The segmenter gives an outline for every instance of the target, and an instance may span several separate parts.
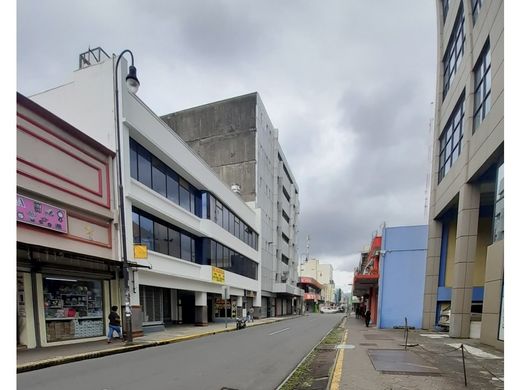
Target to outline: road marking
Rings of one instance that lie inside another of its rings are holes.
[[[282,329],[282,330],[271,333],[268,335],[272,335],[283,332],[290,329],[291,328],[284,328],[286,329]]]
[[[341,380],[344,355],[344,353],[345,349],[340,349],[339,352],[334,369],[331,383],[330,390],[337,390],[340,388],[340,384]],[[345,332],[342,342],[344,345],[348,337],[348,328]]]

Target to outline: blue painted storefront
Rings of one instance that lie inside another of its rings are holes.
[[[426,253],[428,229],[428,225],[419,225],[415,226],[389,227],[383,229],[382,244],[382,254],[380,258],[379,294],[378,309],[378,328],[390,328],[404,325],[406,316],[409,325],[420,329],[422,322],[424,287],[426,268]]]

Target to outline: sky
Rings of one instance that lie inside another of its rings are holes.
[[[273,124],[279,131],[279,140],[300,189],[299,257],[306,255],[306,237],[310,237],[309,256],[333,265],[336,285],[347,292],[362,249],[382,226],[418,225],[427,223],[426,199],[429,170],[430,126],[432,119],[436,80],[436,13],[434,0],[397,0],[261,1],[215,0],[185,1],[103,1],[26,0],[17,2],[16,44],[17,48],[17,91],[28,96],[67,82],[78,67],[78,55],[90,48],[101,47],[110,54],[132,49],[141,85],[138,95],[156,114],[161,115],[203,104],[258,91]]]

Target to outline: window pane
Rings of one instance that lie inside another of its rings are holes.
[[[217,246],[216,242],[212,240],[210,244],[211,261],[211,265],[214,266],[216,266],[217,262],[216,263],[217,253]]]
[[[177,231],[173,229],[169,228],[168,230],[169,248],[169,255],[177,258],[181,258],[180,251],[180,233]]]
[[[169,170],[168,172],[167,179],[167,197],[172,201],[177,204],[179,204],[179,187],[178,183],[177,176],[173,171]]]
[[[154,222],[154,243],[155,241],[154,247],[156,252],[159,252],[164,254],[168,254],[168,228],[162,224],[158,223],[159,222]]]
[[[142,183],[151,188],[151,156],[149,152],[143,148],[139,146],[138,163],[138,180]]]
[[[222,204],[218,201],[216,201],[216,221],[217,225],[222,226],[222,219],[223,213]]]
[[[194,214],[195,214],[195,196],[193,192],[193,189],[191,189],[189,197],[190,197],[190,206],[189,210]]]
[[[164,164],[159,160],[153,156],[152,163],[152,188],[161,195],[166,196],[166,177]]]
[[[130,157],[131,173],[131,177],[135,179],[138,179],[138,157],[137,148],[138,148],[134,140],[130,139]]]
[[[133,242],[136,243],[140,243],[140,237],[139,218],[139,214],[135,213],[137,212],[132,212],[132,216],[133,236]]]
[[[217,267],[222,268],[223,266],[223,248],[221,244],[217,243],[216,244],[216,259]]]
[[[229,228],[229,210],[225,207],[223,207],[223,225],[222,227],[226,230],[230,229]]]
[[[229,269],[230,267],[230,257],[229,248],[225,247],[223,249],[223,266],[225,269]]]
[[[191,237],[188,236],[184,234],[181,234],[181,258],[188,261],[192,261],[191,242]]]
[[[140,228],[141,242],[142,244],[146,244],[150,250],[154,250],[153,233],[153,221],[150,219],[141,215],[140,218]]]
[[[179,181],[180,187],[179,185],[180,195],[180,206],[186,209],[186,210],[190,210],[190,194],[188,189],[188,185],[184,180],[180,179]]]

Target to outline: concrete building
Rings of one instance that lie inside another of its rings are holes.
[[[205,160],[228,186],[235,188],[246,203],[256,210],[261,210],[261,230],[262,242],[260,247],[262,262],[262,304],[257,316],[266,317],[293,313],[298,306],[304,292],[296,286],[298,282],[297,265],[298,261],[297,240],[299,205],[298,186],[278,141],[278,130],[274,128],[258,93],[252,93],[246,95],[215,102],[165,115],[161,118],[197,153]]]
[[[17,345],[21,348],[30,348],[51,346],[104,339],[108,325],[106,321],[111,305],[120,306],[121,263],[118,259],[117,235],[115,227],[114,182],[112,173],[114,153],[63,120],[21,94],[17,94],[17,180],[16,184],[17,198]]]
[[[322,286],[321,291],[321,299],[326,306],[331,306],[336,302],[335,297],[335,284],[333,278],[333,267],[329,264],[320,264],[318,259],[313,258],[305,261],[300,264],[300,276],[315,278],[318,283]]]
[[[461,0],[457,1],[437,0],[438,25],[437,88],[431,185],[427,262],[424,294],[423,327],[430,329],[439,325],[441,315],[447,317],[450,335],[454,337],[480,337],[481,341],[503,349],[503,290],[504,198],[504,1]]]
[[[204,326],[210,321],[219,321],[225,316],[242,315],[240,308],[261,307],[261,282],[260,252],[264,246],[259,234],[263,217],[250,207],[221,180],[205,162],[142,101],[128,89],[124,81],[127,67],[125,59],[121,61],[121,72],[115,72],[116,57],[107,55],[99,48],[96,56],[92,55],[89,62],[79,60],[82,67],[73,73],[72,81],[32,97],[35,101],[63,118],[99,142],[112,152],[116,151],[116,137],[115,104],[120,104],[122,175],[124,194],[128,260],[150,266],[130,274],[131,305],[141,307],[144,332],[160,329],[171,323],[191,323]],[[147,260],[135,260],[134,244],[146,245],[148,252]],[[228,289],[231,300],[231,309],[225,309],[223,286]],[[120,86],[119,99],[116,103],[114,86],[116,77]],[[92,50],[82,55],[91,55]]]
[[[421,293],[424,289],[424,277],[426,266],[426,250],[428,225],[385,227],[382,232],[382,241],[379,265],[380,274],[378,288],[379,290],[377,328],[392,328],[396,326],[404,326],[406,317],[408,325],[417,328],[422,328],[423,297]]]

